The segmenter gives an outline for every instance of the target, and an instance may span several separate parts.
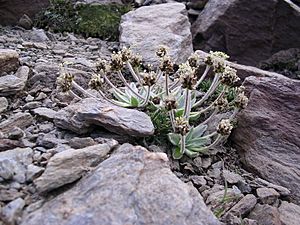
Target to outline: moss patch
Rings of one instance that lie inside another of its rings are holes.
[[[64,32],[64,31],[77,33],[82,34],[87,37],[98,37],[105,40],[109,40],[114,41],[118,39],[119,33],[118,29],[120,24],[121,16],[131,10],[131,6],[127,5],[119,5],[115,4],[103,5],[82,5],[75,7],[70,0],[53,0],[50,7],[44,12],[37,16],[35,22],[35,26],[42,28],[51,30],[55,32]]]

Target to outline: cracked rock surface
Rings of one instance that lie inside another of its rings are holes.
[[[210,211],[205,205],[202,198],[195,188],[182,182],[172,173],[167,164],[167,158],[165,154],[161,153],[151,153],[141,147],[135,147],[129,144],[124,144],[108,159],[102,162],[95,171],[81,180],[75,187],[51,200],[37,210],[23,218],[21,225],[60,224],[60,225],[73,224],[88,224],[92,225],[97,224],[112,224],[116,225],[133,224],[164,225],[168,224],[177,225],[215,225],[220,224]]]

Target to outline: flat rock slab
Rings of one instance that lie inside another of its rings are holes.
[[[7,49],[0,49],[0,75],[4,72],[10,72],[16,70],[19,66],[19,55],[15,50]]]
[[[107,225],[141,224],[154,225],[218,225],[220,224],[211,212],[205,205],[202,198],[197,190],[193,187],[180,181],[171,171],[167,163],[167,156],[163,153],[151,153],[141,147],[135,147],[128,144],[124,144],[108,159],[102,162],[93,173],[84,178],[71,189],[44,204],[41,208],[22,218],[22,225],[48,225],[53,224],[68,225],[72,224]]]
[[[245,166],[256,172],[263,178],[275,184],[283,186],[291,190],[293,197],[300,203],[300,194],[299,190],[300,182],[300,110],[300,82],[283,76],[275,77],[249,77],[245,80],[244,84],[249,97],[249,106],[238,114],[238,126],[231,136],[234,145],[241,154]]]
[[[192,38],[190,30],[190,26],[185,5],[181,3],[166,3],[168,4],[163,4],[141,7],[122,16],[122,20],[120,26],[120,43],[130,47],[136,52],[142,55],[145,62],[148,63],[155,64],[158,62],[155,52],[159,45],[164,45],[170,48],[170,55],[175,62],[180,63],[185,61],[193,51],[192,44]]]
[[[148,136],[154,134],[154,127],[149,116],[144,113],[137,110],[124,108],[113,105],[108,102],[104,100],[97,99],[91,98],[87,98],[82,100],[79,102],[69,106],[57,112],[55,116],[54,121],[55,125],[61,128],[65,129],[70,130],[79,134],[86,133],[91,130],[92,126],[100,126],[110,131],[118,134],[122,134],[134,136]]]
[[[4,133],[7,133],[16,127],[18,127],[22,129],[27,127],[31,125],[33,121],[33,118],[30,113],[24,113],[20,112],[11,116],[6,120],[0,123],[0,131]]]
[[[77,180],[83,176],[89,169],[96,166],[105,158],[112,148],[117,145],[117,141],[112,141],[109,143],[101,144],[87,147],[82,149],[74,149],[66,150],[62,152],[55,154],[50,160],[47,165],[45,172],[38,178],[34,182],[39,192],[46,192],[62,186],[66,184],[71,183]]]
[[[0,96],[6,96],[13,95],[24,89],[25,86],[27,81],[30,69],[26,66],[21,66],[14,75],[8,75],[0,77]]]

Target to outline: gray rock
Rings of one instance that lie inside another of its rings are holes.
[[[24,28],[28,30],[30,30],[32,28],[33,24],[32,20],[25,14],[19,19],[19,25]]]
[[[53,110],[49,108],[44,107],[41,107],[33,109],[33,113],[39,116],[47,119],[51,121],[53,120],[56,114],[56,111]]]
[[[17,190],[12,188],[8,189],[0,189],[0,201],[7,202],[8,202],[23,196],[23,194]]]
[[[33,30],[31,32],[30,37],[29,37],[32,42],[45,42],[49,41],[49,39],[44,30],[42,29],[37,29],[33,28]]]
[[[209,0],[204,9],[193,24],[192,28],[194,48],[206,51],[213,50],[218,50],[225,51],[231,56],[234,61],[249,65],[256,65],[261,61],[267,59],[273,54],[281,50],[287,49],[300,46],[300,39],[299,41],[300,31],[298,28],[300,25],[300,13],[295,10],[285,0],[272,0],[268,1],[252,0],[250,5],[248,0]],[[289,23],[289,27],[284,25]]]
[[[271,204],[275,203],[278,199],[279,195],[280,196],[278,192],[272,188],[259,188],[256,190],[257,194],[257,195],[262,203],[265,204]]]
[[[70,148],[71,147],[75,149],[78,149],[94,145],[97,143],[91,138],[89,137],[83,138],[75,137],[73,138],[69,141]]]
[[[243,181],[243,178],[238,174],[232,172],[228,170],[224,170],[223,171],[222,170],[223,176],[227,183],[228,182],[230,184],[237,184],[239,182]]]
[[[43,173],[44,169],[43,167],[36,166],[32,164],[30,164],[29,166],[28,164],[26,175],[26,180],[28,181],[32,181],[36,178]]]
[[[164,225],[168,224],[177,225],[207,225],[220,224],[217,220],[205,205],[201,197],[195,188],[182,182],[172,173],[167,164],[167,156],[163,153],[151,153],[141,147],[134,147],[126,143],[120,147],[111,157],[100,164],[95,171],[85,178],[84,178],[71,189],[44,204],[41,208],[22,218],[22,225],[58,224],[62,225],[69,224],[87,224],[94,225],[99,224],[99,220],[104,225],[114,224],[115,225],[131,224]]]
[[[154,134],[154,127],[152,123],[150,118],[144,113],[133,109],[128,109],[120,107],[113,105],[102,99],[87,98],[82,100],[79,102],[68,106],[57,113],[54,120],[55,125],[61,128],[65,129],[70,130],[77,133],[85,133],[89,131],[92,125],[95,126],[101,126],[110,131],[119,134],[123,134],[135,136],[148,136]]]
[[[183,3],[168,3],[167,4],[163,4],[141,7],[122,16],[122,20],[120,26],[120,43],[130,47],[136,52],[142,55],[144,60],[146,63],[157,64],[158,61],[155,52],[159,45],[164,45],[170,48],[170,55],[173,60],[178,63],[181,63],[185,61],[193,51],[192,44],[192,39],[190,29],[190,24],[187,16],[187,12]]]
[[[292,203],[289,203],[285,201],[283,201],[278,209],[279,209],[280,217],[280,219],[282,223],[282,225],[293,225],[300,224],[300,206]]]
[[[0,77],[0,96],[6,96],[13,95],[24,89],[25,86],[28,78],[29,72],[30,71],[28,67],[26,66],[21,66],[14,75],[8,75]]]
[[[257,173],[263,178],[275,184],[283,186],[290,190],[298,202],[300,202],[300,195],[299,191],[300,179],[300,155],[299,151],[300,135],[300,113],[300,82],[280,75],[274,77],[264,77],[260,78],[252,77],[248,77],[244,83],[249,97],[249,103],[246,109],[242,111],[238,115],[239,126],[233,132],[231,136],[234,145],[239,152],[244,165]],[[284,116],[281,115],[284,111]]]
[[[23,129],[31,125],[33,121],[33,119],[30,113],[24,113],[21,112],[14,114],[6,120],[0,123],[0,130],[5,133],[7,133],[16,127],[18,127],[21,129]]]
[[[244,216],[248,214],[255,206],[257,202],[257,201],[256,197],[252,194],[247,194],[249,195],[244,196],[241,200],[228,211],[228,214],[231,214],[235,216]]]
[[[8,106],[8,102],[6,98],[4,97],[0,97],[0,113],[5,112],[6,111]]]
[[[1,177],[5,180],[7,180],[12,179],[12,178],[14,174],[14,168],[12,164],[11,165],[10,160],[6,159],[2,160],[0,160],[0,177]]]
[[[2,215],[3,221],[10,225],[12,225],[16,224],[17,221],[21,215],[23,209],[25,205],[25,201],[21,198],[18,198],[8,204],[4,207],[3,207],[2,211]]]
[[[272,188],[276,190],[280,195],[285,196],[289,196],[291,193],[287,188],[277,185],[271,183],[260,178],[256,178],[254,181],[256,184],[266,187]]]
[[[15,50],[7,49],[0,49],[0,75],[4,72],[8,72],[15,71],[19,66],[19,55]]]
[[[259,225],[282,225],[279,212],[277,208],[269,205],[265,205],[257,204],[253,210],[249,215],[248,218],[251,219],[252,219],[257,221]]]
[[[194,176],[190,176],[190,178],[193,183],[196,187],[200,187],[204,185],[206,185],[207,181],[205,180],[204,176],[192,175]]]
[[[93,167],[97,166],[106,156],[111,150],[111,149],[117,145],[117,141],[112,141],[111,143],[105,144],[101,144],[88,147],[81,149],[76,150],[72,149],[61,152],[54,155],[49,161],[46,168],[44,173],[38,178],[34,182],[39,192],[47,192],[54,189],[75,181],[82,177],[83,175]]]
[[[18,140],[22,138],[25,134],[23,130],[18,127],[14,127],[14,128],[10,130],[8,134],[8,138],[14,140]]]
[[[20,183],[24,183],[26,180],[25,174],[27,165],[31,164],[32,162],[33,150],[29,148],[16,148],[16,149],[4,151],[5,152],[0,152],[0,165],[5,166],[5,171],[3,170],[4,173],[7,178],[11,178],[16,181]],[[11,174],[13,174],[12,178]]]

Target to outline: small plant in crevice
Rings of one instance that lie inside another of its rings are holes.
[[[211,52],[207,57],[202,58],[196,53],[192,54],[186,62],[179,65],[179,68],[176,70],[166,47],[160,46],[156,52],[158,59],[158,65],[155,71],[153,69],[141,70],[142,58],[139,54],[133,53],[131,49],[125,47],[119,51],[113,53],[109,61],[99,59],[95,67],[92,71],[91,79],[89,83],[90,88],[96,90],[97,94],[112,104],[122,107],[137,108],[146,111],[151,117],[155,126],[161,133],[169,132],[168,137],[169,141],[174,145],[173,154],[173,158],[179,159],[185,154],[191,157],[195,157],[202,153],[209,153],[209,150],[223,142],[230,134],[233,127],[233,120],[239,110],[245,108],[249,99],[245,96],[243,87],[235,87],[235,83],[239,80],[235,69],[228,66],[226,62],[228,56],[221,52]],[[58,85],[62,91],[68,92],[78,99],[82,98],[73,91],[75,89],[85,97],[97,97],[96,95],[84,89],[74,81],[74,77],[69,73],[67,65],[64,65],[60,76],[58,80]],[[208,125],[217,114],[230,111],[230,116],[226,119],[222,119],[213,132],[207,130]],[[200,95],[197,90],[205,79],[211,69],[215,76],[204,94]],[[124,86],[120,87],[116,87],[107,76],[113,74],[123,82]],[[110,91],[113,97],[109,98],[102,88],[104,82],[110,86]],[[196,77],[195,72],[200,66],[205,66],[205,70],[201,77]],[[129,82],[123,74],[129,71],[135,82]]]
[[[43,12],[38,15],[35,20],[35,26],[40,28],[49,29],[55,32],[72,32],[76,33],[81,34],[87,37],[98,37],[106,40],[110,40],[114,41],[118,39],[119,31],[119,27],[121,16],[131,10],[131,6],[127,5],[110,4],[104,5],[96,5],[86,4],[74,5],[73,1],[69,0],[52,0],[50,7]]]

